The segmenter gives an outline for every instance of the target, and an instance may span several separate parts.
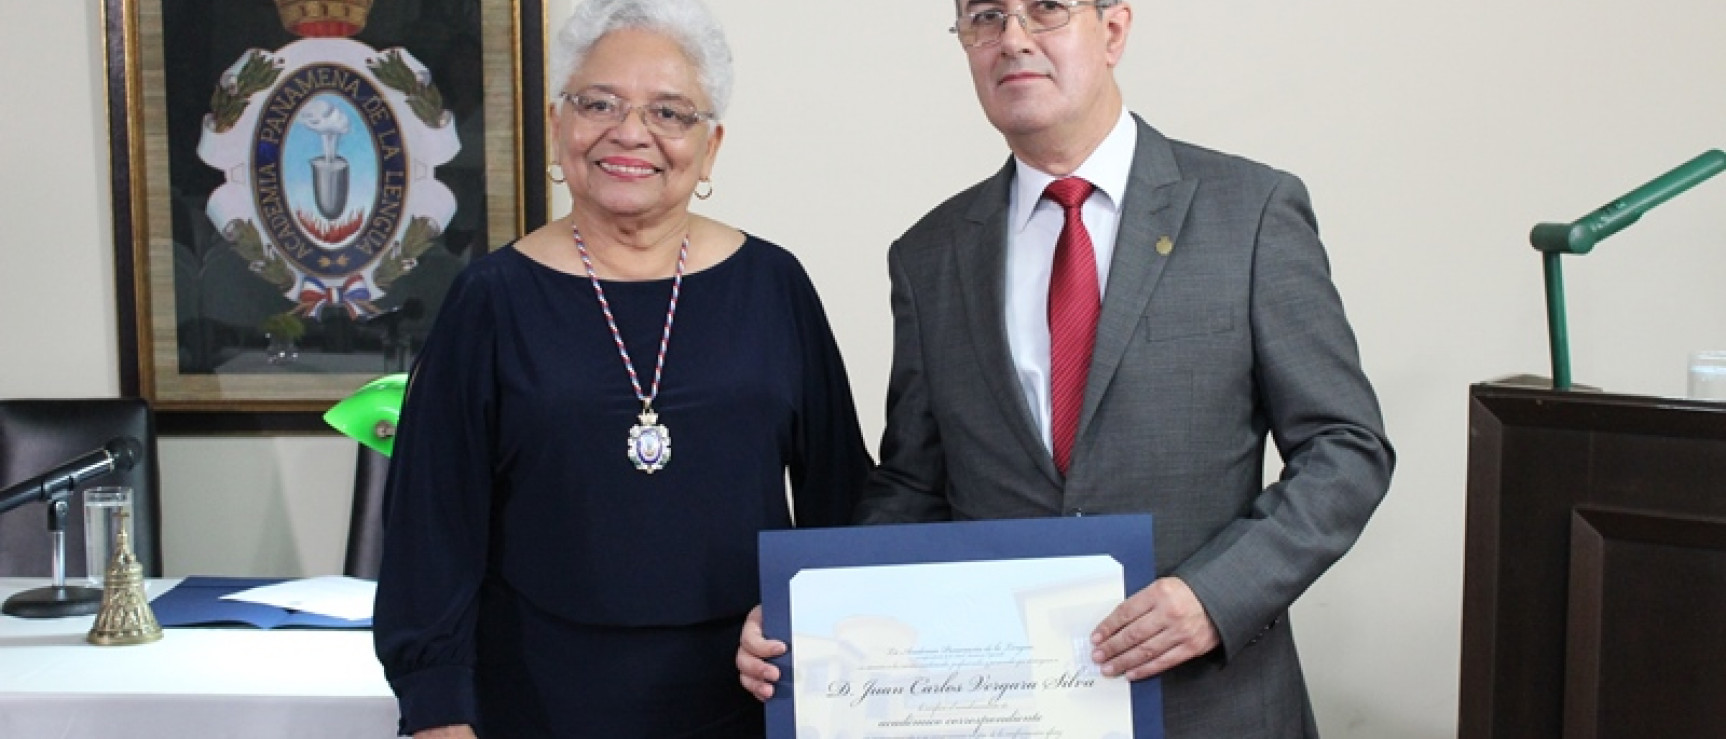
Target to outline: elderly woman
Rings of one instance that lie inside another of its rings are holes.
[[[472,263],[453,284],[413,373],[394,454],[375,626],[377,652],[400,703],[403,731],[417,736],[730,737],[762,734],[761,705],[738,686],[732,659],[743,617],[758,600],[756,537],[761,529],[844,524],[869,466],[841,359],[816,292],[794,256],[772,243],[689,211],[690,197],[706,198],[725,127],[719,123],[731,88],[731,60],[721,29],[699,0],[587,0],[557,34],[550,113],[557,153],[547,175],[569,188],[571,213]]]

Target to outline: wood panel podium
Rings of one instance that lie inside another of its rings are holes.
[[[1468,739],[1554,737],[1570,739],[1726,737],[1726,403],[1578,391],[1554,392],[1543,378],[1520,378],[1474,385],[1470,389],[1467,525],[1458,736]]]

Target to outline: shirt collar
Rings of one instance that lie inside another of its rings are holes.
[[[1118,209],[1123,200],[1136,147],[1137,131],[1132,118],[1124,106],[1117,123],[1092,153],[1075,171],[1072,176],[1082,177],[1108,198],[1112,208]],[[1056,177],[1037,169],[1015,156],[1014,203],[1010,232],[1022,231],[1027,225],[1045,189]]]

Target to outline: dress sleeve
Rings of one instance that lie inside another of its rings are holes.
[[[474,684],[475,632],[480,586],[485,574],[492,481],[491,453],[495,426],[495,346],[497,312],[482,281],[471,268],[456,279],[413,370],[396,437],[385,503],[385,543],[377,590],[373,627],[376,652],[399,702],[402,733],[451,724],[472,724],[477,720]]]
[[[819,297],[806,274],[798,267],[795,276],[791,304],[796,325],[802,370],[796,423],[794,453],[789,466],[794,505],[794,520],[798,528],[847,525],[873,463],[862,437],[844,362]]]

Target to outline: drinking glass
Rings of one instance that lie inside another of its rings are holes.
[[[1688,397],[1692,399],[1717,400],[1726,400],[1726,351],[1700,351],[1690,355],[1688,378]]]
[[[114,551],[120,525],[123,519],[128,538],[133,537],[132,490],[125,486],[96,486],[83,490],[85,532],[86,578],[91,587],[103,587],[107,568]]]

